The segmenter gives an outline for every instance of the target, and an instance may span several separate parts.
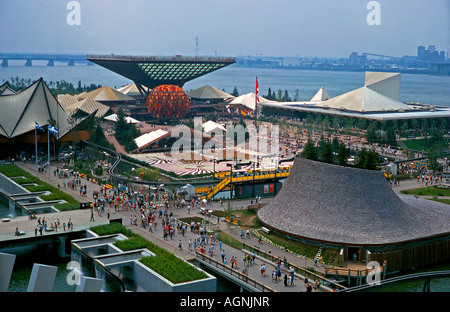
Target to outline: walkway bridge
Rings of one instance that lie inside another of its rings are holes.
[[[86,59],[86,54],[64,54],[42,53],[0,53],[0,59],[2,60],[1,67],[8,67],[11,60],[21,60],[25,61],[25,66],[31,67],[33,61],[48,61],[47,66],[54,66],[55,62],[62,62],[67,63],[68,66],[73,66],[77,63],[85,64],[90,65],[94,64]]]
[[[206,191],[207,195],[202,198],[210,199],[226,188],[234,185],[235,184],[239,184],[251,182],[257,182],[287,178],[290,172],[291,166],[287,167],[281,167],[275,170],[275,168],[263,170],[259,169],[253,170],[244,170],[228,171],[220,173],[217,175],[215,175],[223,178],[218,184],[213,187],[204,188],[197,190],[197,193],[202,193],[202,191]]]

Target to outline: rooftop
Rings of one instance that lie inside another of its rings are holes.
[[[260,209],[258,213],[259,219],[268,226],[282,232],[299,237],[333,244],[356,245],[373,245],[377,246],[397,244],[446,235],[450,232],[450,206],[445,204],[403,195],[398,195],[392,190],[382,172],[378,171],[339,166],[305,159],[297,157],[289,176],[283,187],[272,203]]]
[[[110,55],[87,55],[87,60],[97,64],[121,75],[133,81],[141,91],[146,92],[140,87],[144,86],[151,89],[164,84],[172,84],[181,87],[187,82],[194,79],[216,70],[235,63],[235,59],[231,57],[196,57],[176,55],[177,56],[136,56],[116,55],[112,54]]]

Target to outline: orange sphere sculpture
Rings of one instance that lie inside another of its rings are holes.
[[[187,113],[189,108],[189,99],[186,93],[180,87],[173,85],[160,85],[152,90],[148,97],[146,104],[150,115],[155,118],[180,118],[184,117]]]

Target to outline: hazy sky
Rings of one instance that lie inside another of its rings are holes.
[[[367,9],[368,0],[127,0],[78,0],[80,7],[80,25],[68,25],[67,16],[73,12],[67,9],[68,0],[0,0],[0,22],[2,33],[0,52],[105,53],[140,55],[194,55],[196,50],[196,36],[200,37],[198,49],[200,55],[236,56],[240,55],[348,57],[351,51],[376,53],[395,56],[416,55],[418,45],[435,45],[438,50],[450,51],[450,0],[378,0],[380,7],[380,25],[368,26],[367,17],[372,10]]]

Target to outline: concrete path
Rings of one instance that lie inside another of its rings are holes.
[[[198,235],[188,231],[183,237],[179,232],[171,239],[163,239],[163,232],[160,226],[152,233],[142,227],[130,224],[130,216],[139,215],[139,211],[116,211],[109,209],[111,219],[122,219],[122,224],[149,240],[183,258],[189,260],[195,258],[195,251],[188,248],[189,239],[194,240]],[[219,229],[235,239],[247,244],[258,247],[262,250],[281,259],[286,258],[290,264],[302,267],[314,267],[315,271],[324,272],[325,266],[321,264],[315,268],[313,261],[302,256],[295,255],[270,244],[259,244],[255,237],[245,238],[240,238],[240,230],[232,230],[223,222],[219,222]],[[255,264],[249,265],[249,276],[266,285],[278,291],[298,292],[306,290],[303,276],[296,276],[293,286],[285,287],[282,279],[277,282],[272,281],[271,275],[274,270],[274,263],[257,257]],[[61,222],[67,222],[68,218],[72,219],[75,229],[82,226],[87,228],[91,225],[109,223],[105,213],[102,217],[94,213],[95,222],[89,221],[91,212],[87,209],[65,212],[46,214],[46,219],[53,223],[58,217]],[[64,180],[53,175],[53,170],[59,164],[55,163],[51,167],[50,183],[54,186],[60,185],[60,189],[82,202],[93,201],[93,191],[98,191],[101,186],[86,180],[82,179],[82,185],[87,184],[87,196],[81,196],[78,189],[73,190],[62,186]],[[27,233],[26,235],[34,235],[34,230],[37,222],[26,217],[17,217],[0,225],[0,239],[4,236],[12,236],[16,226]],[[222,242],[222,248],[225,252],[225,256],[227,260],[227,265],[231,267],[230,261],[233,256],[238,258],[238,269],[242,272],[243,266],[244,251],[229,246],[226,242]],[[37,174],[34,164],[15,162],[19,166],[48,183],[48,173]],[[402,181],[399,185],[393,186],[393,190],[398,193],[400,190],[421,187],[420,183],[415,180]],[[175,218],[181,218],[189,216],[201,216],[196,210],[191,209],[190,215],[185,207],[184,209],[172,209]],[[251,203],[250,199],[228,201],[231,209],[242,209]],[[206,205],[206,208],[222,210],[229,205],[226,200],[221,208],[219,201]],[[213,258],[221,262],[221,251],[218,243],[216,244]],[[262,262],[266,263],[266,275],[261,277],[260,266]],[[263,199],[261,203],[269,203],[272,199]],[[179,250],[178,246],[181,240],[183,250]],[[212,218],[213,223],[217,222],[217,218]],[[211,243],[205,249],[212,248]],[[66,182],[70,180],[65,178]]]

